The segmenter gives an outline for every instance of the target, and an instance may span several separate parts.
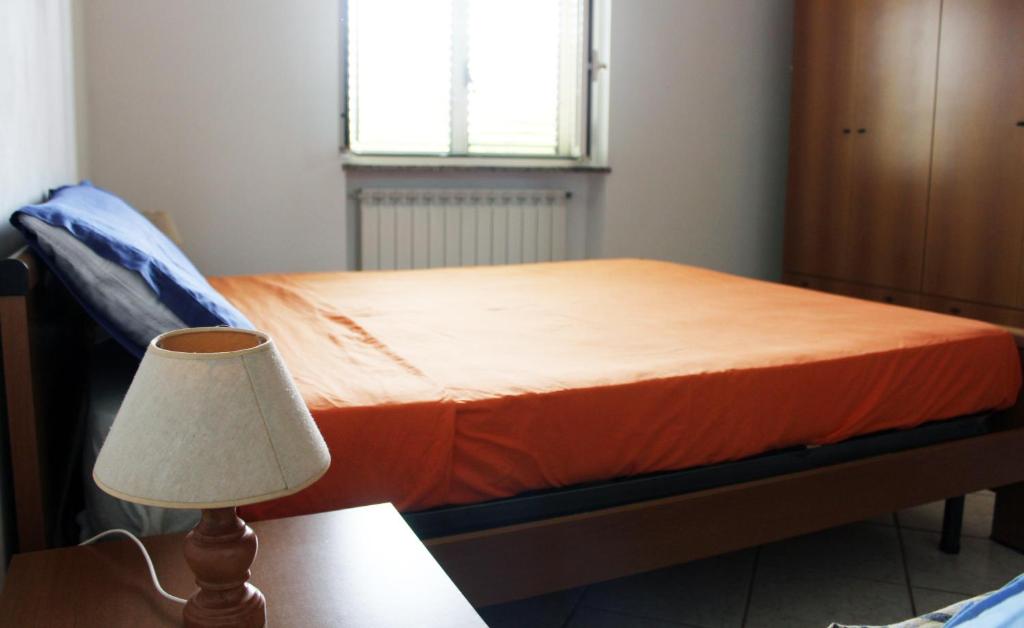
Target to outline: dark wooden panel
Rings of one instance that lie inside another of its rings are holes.
[[[830,279],[819,278],[792,273],[784,273],[783,282],[792,285],[837,294],[909,307],[920,307],[920,295],[915,293]]]
[[[939,37],[940,0],[860,0],[856,1],[853,116],[853,150],[850,205],[845,245],[852,264],[840,278],[911,291],[920,290],[928,199],[936,68]]]
[[[1024,552],[1024,481],[996,488],[996,496],[991,537],[995,541]],[[1008,428],[1024,428],[1024,404],[1019,399],[1017,404],[1003,414],[1003,425]],[[1014,335],[1022,356],[1024,359],[1024,329],[1009,329]]]
[[[63,286],[26,248],[0,262],[0,346],[5,384],[8,438],[11,444],[11,469],[17,527],[16,544],[17,551],[42,549],[78,538],[73,514],[81,508],[80,457],[85,424],[85,366],[93,326]]]
[[[997,324],[1014,327],[1024,327],[1024,310],[998,307],[935,296],[921,296],[922,307],[933,311],[986,321]]]
[[[993,525],[991,535],[993,539],[1005,545],[1019,549],[1024,548],[1024,494],[1024,482],[1023,482],[996,489],[996,498]]]
[[[850,119],[853,29],[853,2],[827,0],[800,0],[796,3],[791,108],[785,254],[786,270],[822,276],[836,276],[849,269],[848,261],[841,256],[846,230],[846,206],[849,195],[849,161],[853,138]]]
[[[3,348],[3,367],[6,395],[8,434],[12,444],[10,449],[18,535],[18,547],[28,551],[48,547],[48,505],[46,501],[46,487],[50,480],[42,441],[44,426],[40,424],[39,402],[33,383],[34,366],[32,362],[29,316],[30,300],[23,296],[2,296],[0,300],[0,342]]]
[[[943,9],[930,212],[923,287],[925,292],[996,305],[1022,305],[1024,221],[1024,128],[1017,125],[1024,117],[1024,3],[1019,0],[946,0]]]
[[[830,285],[830,291],[839,294],[874,301],[909,307],[920,307],[920,294],[892,289],[838,281],[832,281]]]
[[[784,272],[782,282],[789,285],[829,292],[825,287],[827,280],[811,276],[796,273]]]

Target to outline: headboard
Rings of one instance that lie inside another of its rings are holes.
[[[73,515],[81,502],[80,461],[86,409],[86,365],[95,327],[68,292],[28,249],[23,249],[5,259],[0,259],[0,351],[2,358],[7,428],[16,519],[15,551],[28,551],[66,544],[74,540]]]

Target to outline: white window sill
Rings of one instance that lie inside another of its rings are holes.
[[[415,171],[420,172],[443,171],[524,172],[558,172],[611,173],[610,167],[581,160],[546,158],[449,157],[375,156],[358,155],[343,153],[342,169],[349,172],[394,171]]]

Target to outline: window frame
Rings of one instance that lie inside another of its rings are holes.
[[[340,64],[340,150],[345,166],[363,167],[432,168],[519,168],[543,170],[547,169],[604,170],[604,166],[593,164],[593,136],[595,132],[595,101],[596,85],[607,66],[594,58],[601,58],[595,42],[595,5],[602,0],[581,0],[583,39],[582,87],[580,97],[584,101],[578,107],[579,156],[466,153],[434,154],[404,153],[357,153],[351,147],[349,123],[350,115],[348,93],[348,0],[339,0]]]

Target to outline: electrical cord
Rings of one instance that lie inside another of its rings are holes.
[[[159,581],[153,563],[147,550],[140,540],[132,533],[124,529],[111,529],[100,533],[78,544],[82,546],[89,544],[109,535],[120,534],[127,536],[140,549],[148,567],[149,573],[153,584],[160,595],[173,602],[181,604],[186,604],[187,600],[173,595],[164,590]]]

